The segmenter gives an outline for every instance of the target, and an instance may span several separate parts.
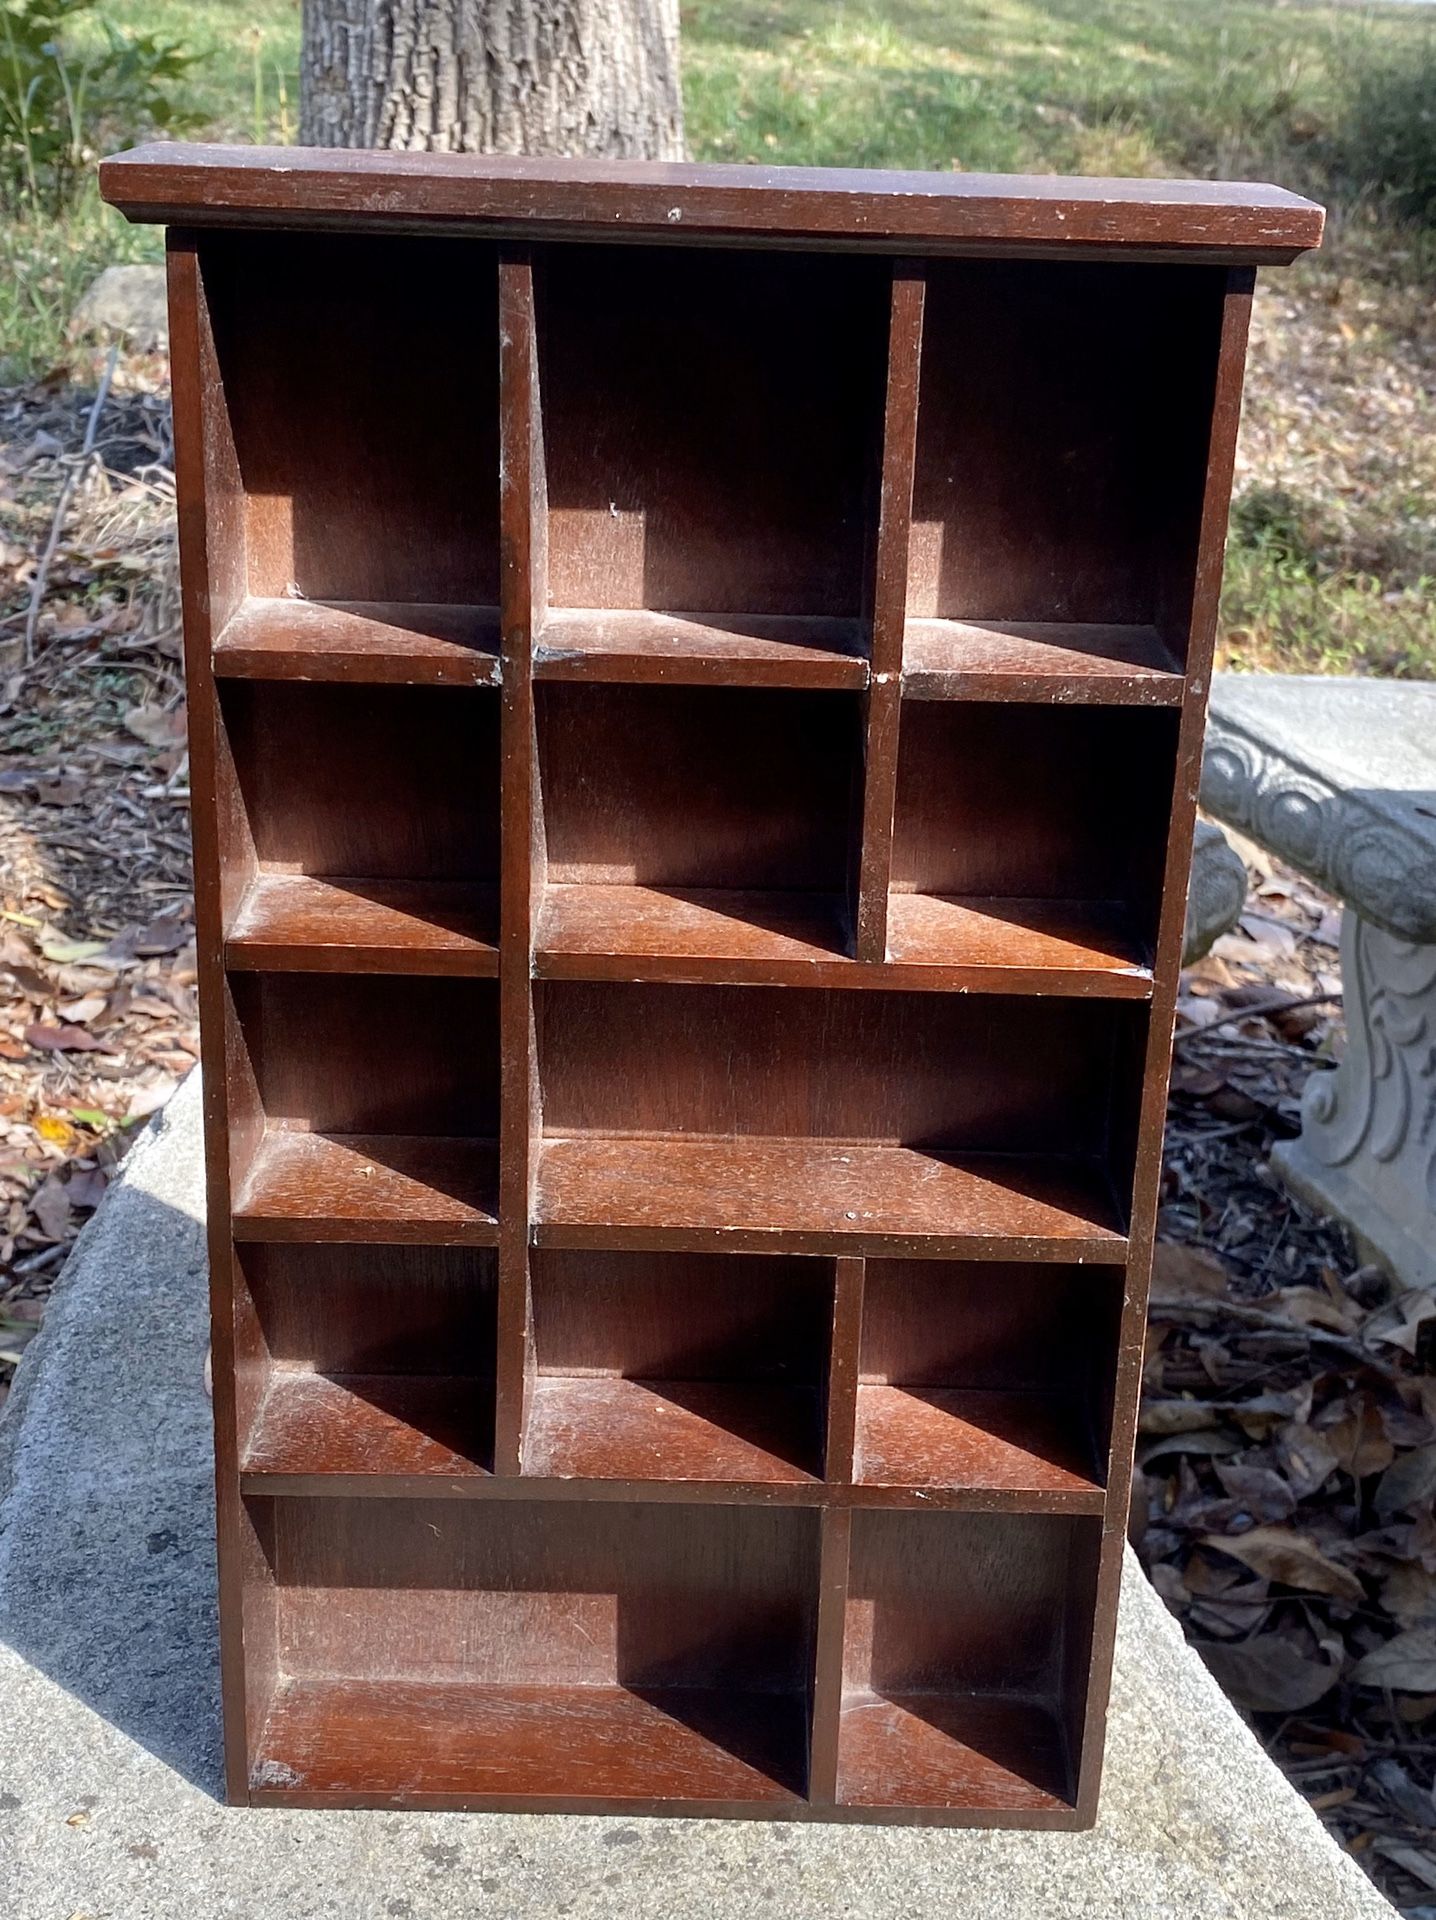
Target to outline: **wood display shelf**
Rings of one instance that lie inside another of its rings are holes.
[[[1319,242],[1321,210],[1264,186],[837,173],[158,146],[106,162],[102,190],[133,219],[167,222],[205,1057],[223,1674],[229,1793],[252,1804],[540,1809],[1078,1828],[1095,1818],[1196,785],[1253,273]]]

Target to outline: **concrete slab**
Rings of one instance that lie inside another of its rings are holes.
[[[934,1920],[1389,1920],[1393,1912],[1277,1773],[1193,1654],[1133,1562],[1125,1582],[1104,1800],[1096,1831],[1076,1836],[583,1818],[234,1811],[218,1803],[219,1757],[208,1411],[201,1375],[206,1342],[198,1086],[191,1080],[134,1151],[127,1171],[74,1253],[0,1425],[0,1903],[9,1920],[309,1920],[427,1920],[431,1917],[676,1916]]]

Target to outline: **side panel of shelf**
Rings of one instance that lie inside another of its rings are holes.
[[[1216,337],[1206,343],[1210,359],[1188,371],[1196,400],[1211,410],[1203,487],[1190,530],[1188,567],[1178,574],[1168,621],[1185,629],[1186,684],[1179,726],[1175,791],[1169,825],[1154,966],[1154,985],[1132,1149],[1134,1166],[1126,1295],[1120,1331],[1106,1512],[1096,1583],[1096,1629],[1092,1639],[1080,1747],[1079,1811],[1088,1822],[1096,1817],[1130,1489],[1181,950],[1203,741],[1254,281],[1252,269],[1233,269],[1227,276]],[[1073,1726],[1068,1739],[1076,1746],[1078,1729]]]
[[[226,1782],[233,1803],[247,1802],[252,1725],[259,1701],[273,1685],[273,1636],[246,1633],[246,1617],[265,1556],[239,1494],[229,1150],[231,1127],[227,1065],[235,1037],[222,961],[223,924],[235,883],[235,827],[240,815],[233,771],[224,753],[211,660],[212,637],[244,597],[246,566],[241,481],[223,400],[198,240],[192,234],[173,230],[168,237],[168,282],[181,578],[190,739],[200,1023],[205,1062],[204,1102],[220,1595],[220,1645]]]

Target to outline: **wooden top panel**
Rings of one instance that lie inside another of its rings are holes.
[[[105,160],[100,171],[101,193],[132,220],[210,226],[330,226],[398,230],[443,222],[542,233],[682,238],[730,236],[796,244],[838,241],[851,247],[1015,254],[1091,250],[1253,263],[1282,262],[1321,242],[1323,209],[1282,189],[1260,184],[890,172],[252,147],[166,143],[146,145]]]

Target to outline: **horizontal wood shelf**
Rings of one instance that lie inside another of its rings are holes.
[[[828,617],[664,613],[640,609],[624,610],[550,609],[534,642],[533,672],[540,679],[687,685],[741,685],[785,688],[862,688],[870,676],[859,621]]]
[[[961,899],[921,894],[893,894],[888,905],[888,961],[858,962],[850,957],[849,917],[844,900],[833,894],[566,884],[546,889],[536,927],[535,976],[542,978],[1044,994],[1149,999],[1152,977],[1141,943],[1127,931],[1122,910],[1104,903]]]
[[[241,899],[226,934],[226,962],[230,968],[493,976],[497,975],[498,889],[450,882],[346,879],[259,872]]]
[[[280,1369],[271,1379],[240,1464],[251,1491],[263,1491],[267,1475],[293,1480],[313,1476],[486,1476],[492,1468],[493,1385],[468,1377],[381,1375],[330,1376],[298,1369]]]
[[[498,611],[491,607],[315,601],[298,599],[251,597],[241,602],[214,642],[214,672],[221,677],[496,687],[500,681]]]
[[[1184,697],[1185,680],[1179,664],[1154,627],[1067,623],[969,622],[946,619],[908,618],[904,643],[903,692],[918,700],[958,699],[1071,704],[1178,706]]]
[[[497,1149],[493,1142],[400,1135],[330,1135],[273,1127],[267,1130],[234,1202],[235,1237],[239,1240],[312,1241],[388,1241],[396,1243],[492,1245],[497,1239]]]
[[[920,1490],[950,1496],[943,1504],[960,1505],[971,1494],[985,1508],[1002,1504],[1011,1510],[1101,1513],[1106,1495],[1097,1473],[1085,1410],[1060,1396],[1021,1392],[902,1386],[870,1383],[858,1387],[854,1479],[860,1486]]]
[[[502,1803],[512,1799],[561,1802],[578,1797],[637,1803],[715,1803],[718,1807],[776,1811],[800,1800],[804,1769],[806,1718],[802,1698],[790,1695],[679,1688],[633,1691],[621,1686],[499,1686],[305,1677],[281,1682],[267,1716],[251,1772],[255,1801],[281,1804],[297,1795],[330,1796],[345,1803],[413,1795],[415,1744],[424,1752],[423,1793]]]
[[[821,1444],[818,1396],[812,1389],[718,1381],[671,1381],[541,1376],[534,1383],[524,1455],[524,1473],[561,1478],[612,1480],[804,1484],[818,1478]]]
[[[839,1731],[838,1800],[841,1805],[939,1808],[982,1814],[1054,1815],[1059,1817],[1071,1807],[1072,1783],[1061,1727],[1047,1708],[1019,1699],[986,1698],[936,1692],[897,1693],[892,1696],[856,1693],[845,1695]]]
[[[903,1147],[802,1140],[589,1137],[547,1140],[541,1148],[535,1216],[537,1245],[555,1247],[604,1246],[857,1253],[915,1247],[925,1253],[1121,1263],[1127,1247],[1105,1175],[1093,1164],[1019,1156],[971,1156]]]
[[[892,965],[885,969],[886,984],[903,985],[913,976],[931,971],[941,988],[1026,993],[1058,993],[1139,999],[1150,998],[1152,986],[1151,962],[1142,943],[1129,932],[1123,910],[1107,903],[962,898],[913,892],[891,894],[888,906],[888,953]]]

